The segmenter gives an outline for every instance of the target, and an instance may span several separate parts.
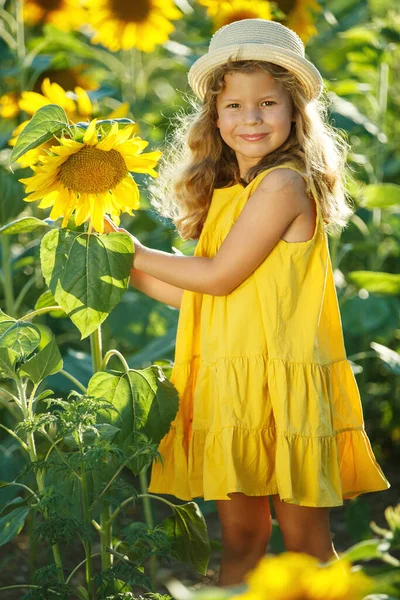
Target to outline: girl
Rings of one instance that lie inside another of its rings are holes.
[[[180,394],[180,407],[175,419],[159,447],[165,464],[153,463],[149,492],[171,494],[186,501],[199,496],[216,502],[222,527],[223,549],[219,585],[238,584],[266,551],[271,532],[270,495],[287,551],[302,551],[325,561],[337,556],[332,543],[329,522],[329,509],[366,492],[382,490],[391,487],[375,459],[365,430],[358,388],[346,355],[326,233],[327,226],[341,230],[353,213],[344,200],[342,177],[346,146],[324,120],[321,101],[322,80],[317,68],[304,58],[304,48],[297,34],[278,23],[259,19],[245,19],[222,27],[212,38],[208,53],[195,62],[189,72],[189,84],[203,103],[181,134],[181,146],[173,146],[172,158],[161,172],[158,196],[152,203],[162,215],[172,217],[182,237],[198,240],[194,256],[175,255],[145,247],[136,238],[132,284],[157,300],[180,308],[175,359],[171,379]],[[109,230],[123,230],[109,222]]]

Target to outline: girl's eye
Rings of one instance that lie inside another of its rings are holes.
[[[227,108],[231,107],[235,107],[240,106],[236,103],[232,103],[228,105]]]
[[[232,103],[228,105],[227,104],[227,108],[233,107],[234,108],[238,107],[240,105],[237,103]],[[276,103],[273,101],[266,101],[262,102],[263,105],[266,104],[269,106],[270,106]]]
[[[272,105],[276,103],[273,101],[264,101],[263,104],[265,104]]]

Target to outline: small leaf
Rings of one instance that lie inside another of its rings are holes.
[[[41,308],[53,306],[57,306],[58,305],[53,295],[50,290],[47,290],[41,294],[37,300],[34,307],[36,311]],[[68,317],[64,310],[60,308],[61,309],[56,309],[48,312],[49,315],[54,318],[63,318]]]
[[[25,233],[34,231],[39,228],[54,228],[44,220],[41,220],[35,217],[24,217],[7,224],[0,228],[0,234],[5,234],[10,235],[25,232]]]
[[[352,546],[349,549],[342,553],[340,553],[340,558],[349,560],[351,562],[356,562],[360,560],[367,560],[375,558],[380,558],[383,552],[387,551],[391,544],[378,539],[372,539],[370,540],[366,540]]]
[[[400,185],[388,183],[382,184],[373,184],[365,186],[363,190],[362,189],[360,204],[361,206],[369,209],[378,208],[385,208],[395,206],[400,206]]]
[[[65,111],[61,106],[54,104],[50,104],[38,109],[34,114],[29,122],[19,135],[10,157],[10,163],[14,162],[28,151],[39,146],[59,133],[66,127],[68,127],[68,120]]]
[[[0,519],[0,546],[4,545],[14,538],[21,530],[24,524],[27,514],[28,516],[29,508],[25,507],[21,508],[17,508],[12,511]]]
[[[0,309],[0,348],[9,348],[17,352],[20,358],[23,359],[34,351],[40,343],[41,335],[39,330],[35,325],[14,319],[14,318],[7,315]]]
[[[48,376],[56,373],[62,369],[63,365],[63,361],[54,337],[53,337],[51,341],[41,350],[26,362],[24,364],[19,370],[21,374],[26,375],[36,384],[38,384]]]
[[[9,348],[0,347],[0,378],[8,378],[14,379],[15,375],[15,365],[20,355],[15,351]]]
[[[163,521],[155,528],[155,531],[160,530],[165,531],[170,539],[172,539],[172,553],[175,557],[184,562],[188,562],[203,575],[206,575],[210,554],[210,545],[208,535],[206,522],[198,506],[195,502],[188,502],[184,504],[173,506],[174,514]]]
[[[36,403],[40,402],[41,401],[50,396],[54,395],[54,391],[49,389],[47,389],[43,391],[35,398]]]

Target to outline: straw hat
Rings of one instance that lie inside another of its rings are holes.
[[[255,18],[236,21],[222,27],[214,34],[210,41],[208,53],[198,59],[191,67],[188,74],[189,84],[196,95],[203,101],[206,90],[207,77],[215,68],[226,62],[230,58],[237,60],[260,60],[273,63],[282,66],[295,75],[304,87],[310,100],[319,96],[323,85],[322,78],[316,67],[304,57],[305,52],[303,43],[296,33],[278,22]]]

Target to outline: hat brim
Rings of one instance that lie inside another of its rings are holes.
[[[203,101],[206,91],[207,78],[214,69],[224,63],[230,58],[237,61],[244,60],[259,60],[279,65],[285,68],[296,76],[304,87],[310,100],[318,97],[322,91],[323,83],[322,77],[316,67],[308,60],[287,49],[273,45],[256,43],[231,45],[209,53],[199,58],[192,66],[189,71],[188,76],[189,84],[196,95]]]

